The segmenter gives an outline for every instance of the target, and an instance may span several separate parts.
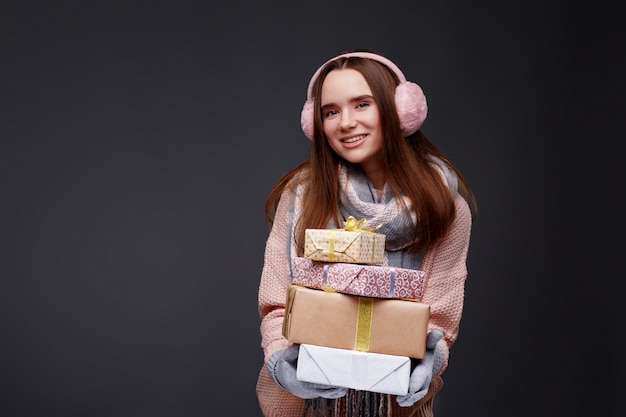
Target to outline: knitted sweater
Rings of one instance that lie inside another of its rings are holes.
[[[455,194],[456,218],[448,232],[438,243],[425,251],[421,269],[425,272],[425,285],[422,301],[430,305],[431,309],[428,330],[438,329],[442,331],[443,336],[438,345],[444,353],[444,362],[433,378],[426,396],[411,407],[400,407],[393,396],[389,397],[387,415],[397,417],[432,417],[432,401],[434,396],[443,386],[441,375],[448,365],[449,349],[457,338],[464,300],[464,287],[467,274],[466,261],[469,245],[471,226],[471,215],[468,204],[460,195]],[[292,243],[295,219],[298,215],[300,206],[299,196],[292,190],[287,190],[283,195],[277,208],[275,220],[266,243],[263,269],[258,294],[258,304],[261,321],[261,346],[264,352],[264,365],[261,369],[256,388],[260,407],[265,417],[301,417],[305,401],[283,390],[269,377],[265,365],[272,353],[286,348],[291,344],[282,335],[282,327],[285,310],[286,293],[291,281],[291,267],[290,260],[298,256]]]

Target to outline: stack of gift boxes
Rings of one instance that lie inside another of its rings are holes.
[[[358,221],[351,217],[347,220],[345,229],[305,229],[305,256],[294,259],[292,282],[287,295],[283,334],[291,342],[301,344],[296,378],[305,381],[382,393],[402,395],[407,393],[410,375],[410,358],[423,358],[425,351],[425,344],[430,307],[421,302],[424,279],[423,271],[384,266],[385,235],[362,227],[364,220]]]

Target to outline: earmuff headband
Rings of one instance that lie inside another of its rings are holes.
[[[356,57],[370,59],[382,63],[394,72],[402,83],[407,81],[406,77],[400,69],[390,60],[380,55],[367,52],[352,52],[339,55],[326,61],[323,65],[319,67],[313,75],[309,83],[307,90],[307,97],[308,99],[312,98],[312,92],[314,85],[322,70],[327,64],[338,59],[345,58]]]

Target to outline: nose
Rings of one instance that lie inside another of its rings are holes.
[[[355,127],[357,125],[357,121],[352,112],[348,111],[342,111],[341,114],[340,127],[345,130],[348,130]]]

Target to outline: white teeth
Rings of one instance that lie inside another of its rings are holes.
[[[344,143],[350,143],[355,142],[364,138],[365,136],[366,135],[361,135],[359,136],[358,136],[343,140]]]

